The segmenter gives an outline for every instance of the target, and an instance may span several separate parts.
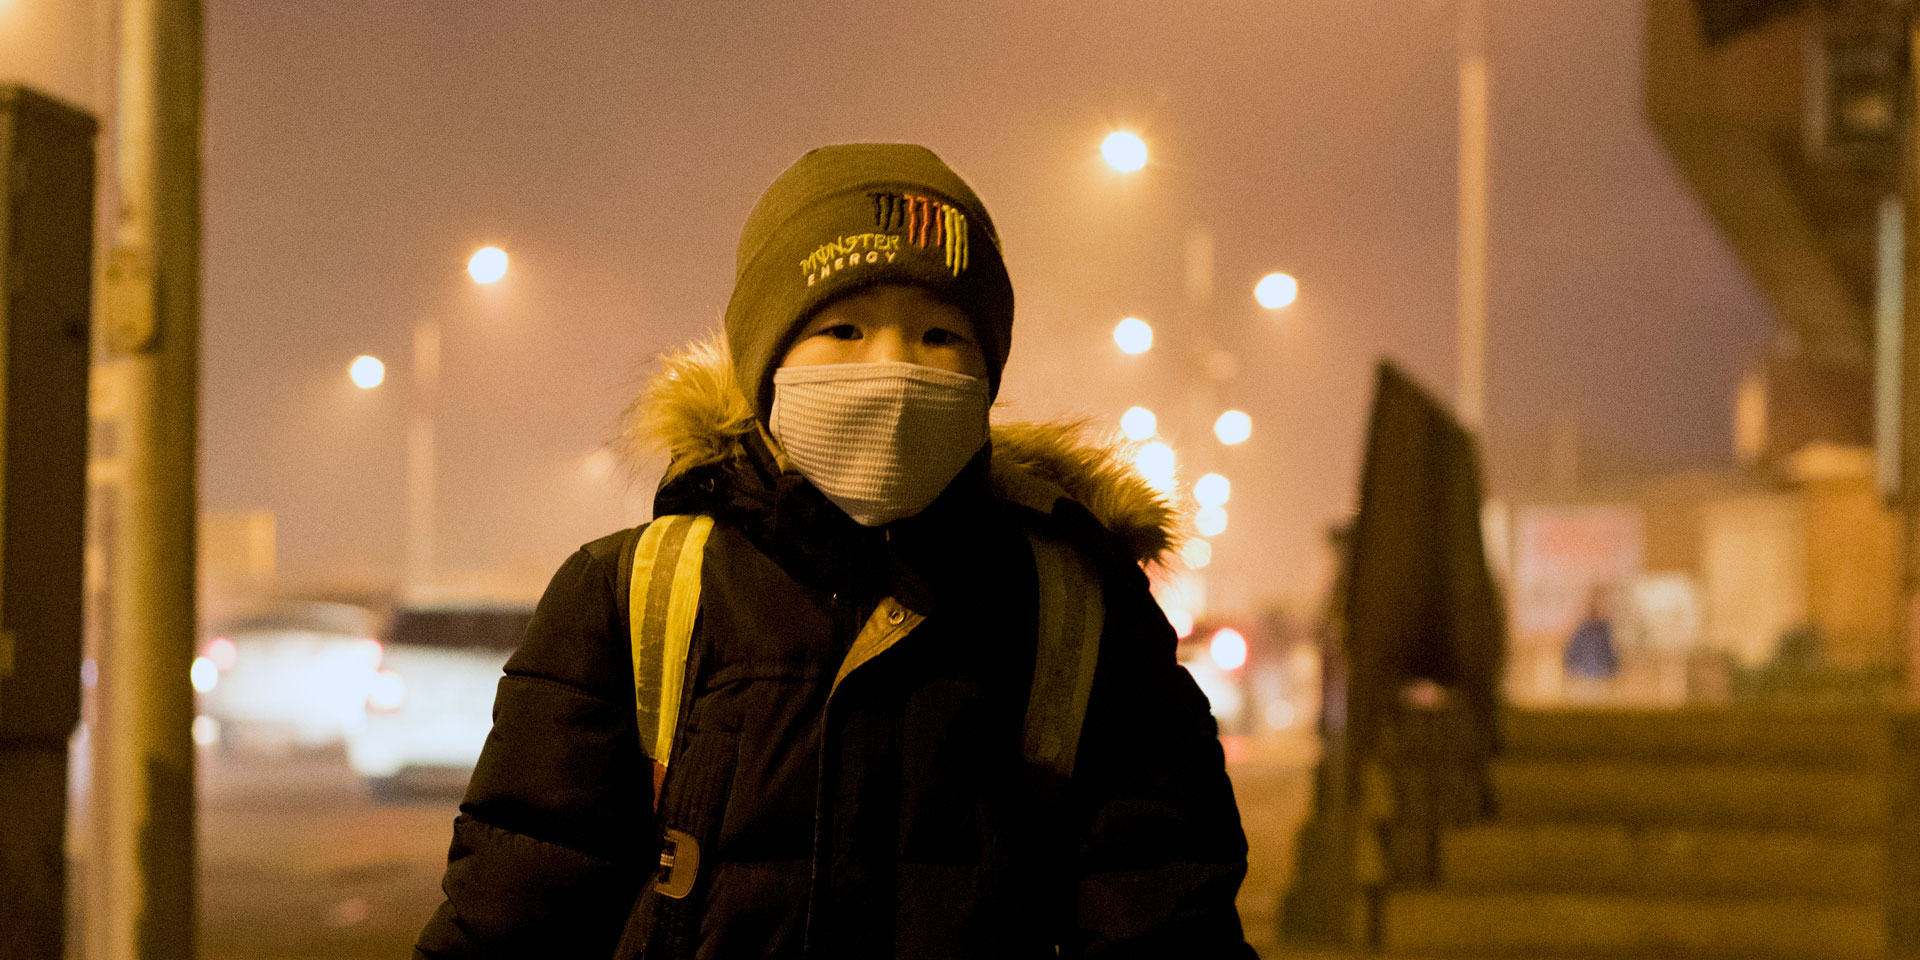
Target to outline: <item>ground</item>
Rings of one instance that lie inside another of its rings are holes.
[[[355,960],[406,956],[413,938],[440,899],[439,886],[458,788],[444,783],[400,796],[375,796],[352,776],[336,753],[241,758],[204,753],[201,777],[201,956],[207,960]],[[1229,764],[1250,845],[1250,871],[1238,901],[1249,940],[1266,956],[1277,955],[1275,917],[1279,897],[1291,873],[1293,837],[1306,806],[1314,747],[1302,736],[1278,736],[1261,740],[1229,739]]]

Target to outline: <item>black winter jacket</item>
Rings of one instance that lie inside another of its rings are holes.
[[[1089,451],[1047,450],[1063,433],[1006,431],[922,514],[878,531],[857,526],[748,433],[718,461],[678,463],[657,499],[656,513],[708,513],[717,521],[703,558],[703,587],[676,749],[655,810],[650,762],[638,740],[625,600],[636,528],[587,544],[557,572],[499,686],[493,728],[455,823],[442,904],[420,937],[415,957],[828,958],[1248,957],[1233,900],[1245,870],[1245,843],[1207,703],[1174,657],[1175,638],[1122,538],[1049,480],[1124,484],[1125,470],[1081,470]],[[1107,618],[1074,774],[1067,781],[1023,763],[1020,736],[1034,664],[1037,588],[1027,528],[1072,542],[1100,573]],[[832,685],[848,646],[877,604],[889,595],[928,619],[908,637]],[[671,900],[650,887],[666,828],[696,837],[701,860],[691,896]],[[999,461],[1052,464],[1052,470],[1002,469]],[[1116,490],[1085,498],[1112,507]]]

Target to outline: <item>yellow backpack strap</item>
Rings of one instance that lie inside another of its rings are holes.
[[[680,708],[686,662],[699,605],[703,549],[714,522],[705,515],[670,515],[655,518],[643,531],[635,551],[628,603],[638,730],[643,748],[661,772],[669,761]]]
[[[1097,662],[1104,621],[1104,606],[1099,578],[1078,552],[1066,543],[1031,531],[1027,532],[1036,563],[1039,601],[1038,642],[1034,675],[1023,732],[1023,758],[1058,775],[1071,777]]]

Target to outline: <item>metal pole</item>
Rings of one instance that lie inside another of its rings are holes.
[[[1468,429],[1478,432],[1485,421],[1485,383],[1488,252],[1488,69],[1485,48],[1485,0],[1459,0],[1458,15],[1459,76],[1458,137],[1458,321],[1456,414]]]
[[[435,486],[435,440],[440,371],[441,329],[437,319],[422,319],[415,325],[413,350],[414,398],[408,432],[408,534],[406,559],[408,587],[416,592],[430,588],[434,578]]]
[[[1900,393],[1900,471],[1902,550],[1900,596],[1903,610],[1898,627],[1905,641],[1908,698],[1920,700],[1920,348],[1920,281],[1920,242],[1903,242],[1903,294],[1901,347],[1898,360],[1902,385]],[[1920,237],[1920,162],[1920,125],[1909,110],[1902,159],[1902,186],[1905,199],[1903,241]],[[1909,25],[1909,55],[1920,55],[1920,18],[1914,18]],[[1920,71],[1909,67],[1909,102],[1920,102]]]
[[[1897,509],[1902,489],[1901,435],[1903,395],[1902,368],[1904,329],[1905,208],[1898,191],[1882,197],[1878,208],[1876,238],[1876,281],[1874,305],[1875,420],[1874,425],[1877,485],[1884,501]]]
[[[195,645],[196,494],[202,18],[199,0],[122,0],[117,152],[118,217],[106,281],[106,364],[125,402],[113,435],[126,473],[113,515],[108,623],[102,641],[98,687],[100,726],[95,750],[96,884],[90,904],[91,941],[110,959],[183,960],[194,956],[195,876],[193,698],[188,676]]]

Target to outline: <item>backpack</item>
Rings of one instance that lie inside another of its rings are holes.
[[[681,714],[691,641],[699,606],[704,548],[715,521],[706,515],[669,515],[655,518],[643,531],[634,552],[627,605],[631,636],[636,716],[642,746],[653,760],[654,795],[657,804]],[[1068,543],[1028,530],[1039,580],[1036,668],[1023,724],[1022,754],[1026,762],[1066,779],[1072,772],[1099,651],[1105,613],[1100,581],[1085,559]],[[925,619],[889,597],[881,601],[853,643],[834,678],[834,689],[855,668],[910,634]],[[656,890],[677,900],[690,893],[698,868],[698,845],[689,834],[667,829]]]

